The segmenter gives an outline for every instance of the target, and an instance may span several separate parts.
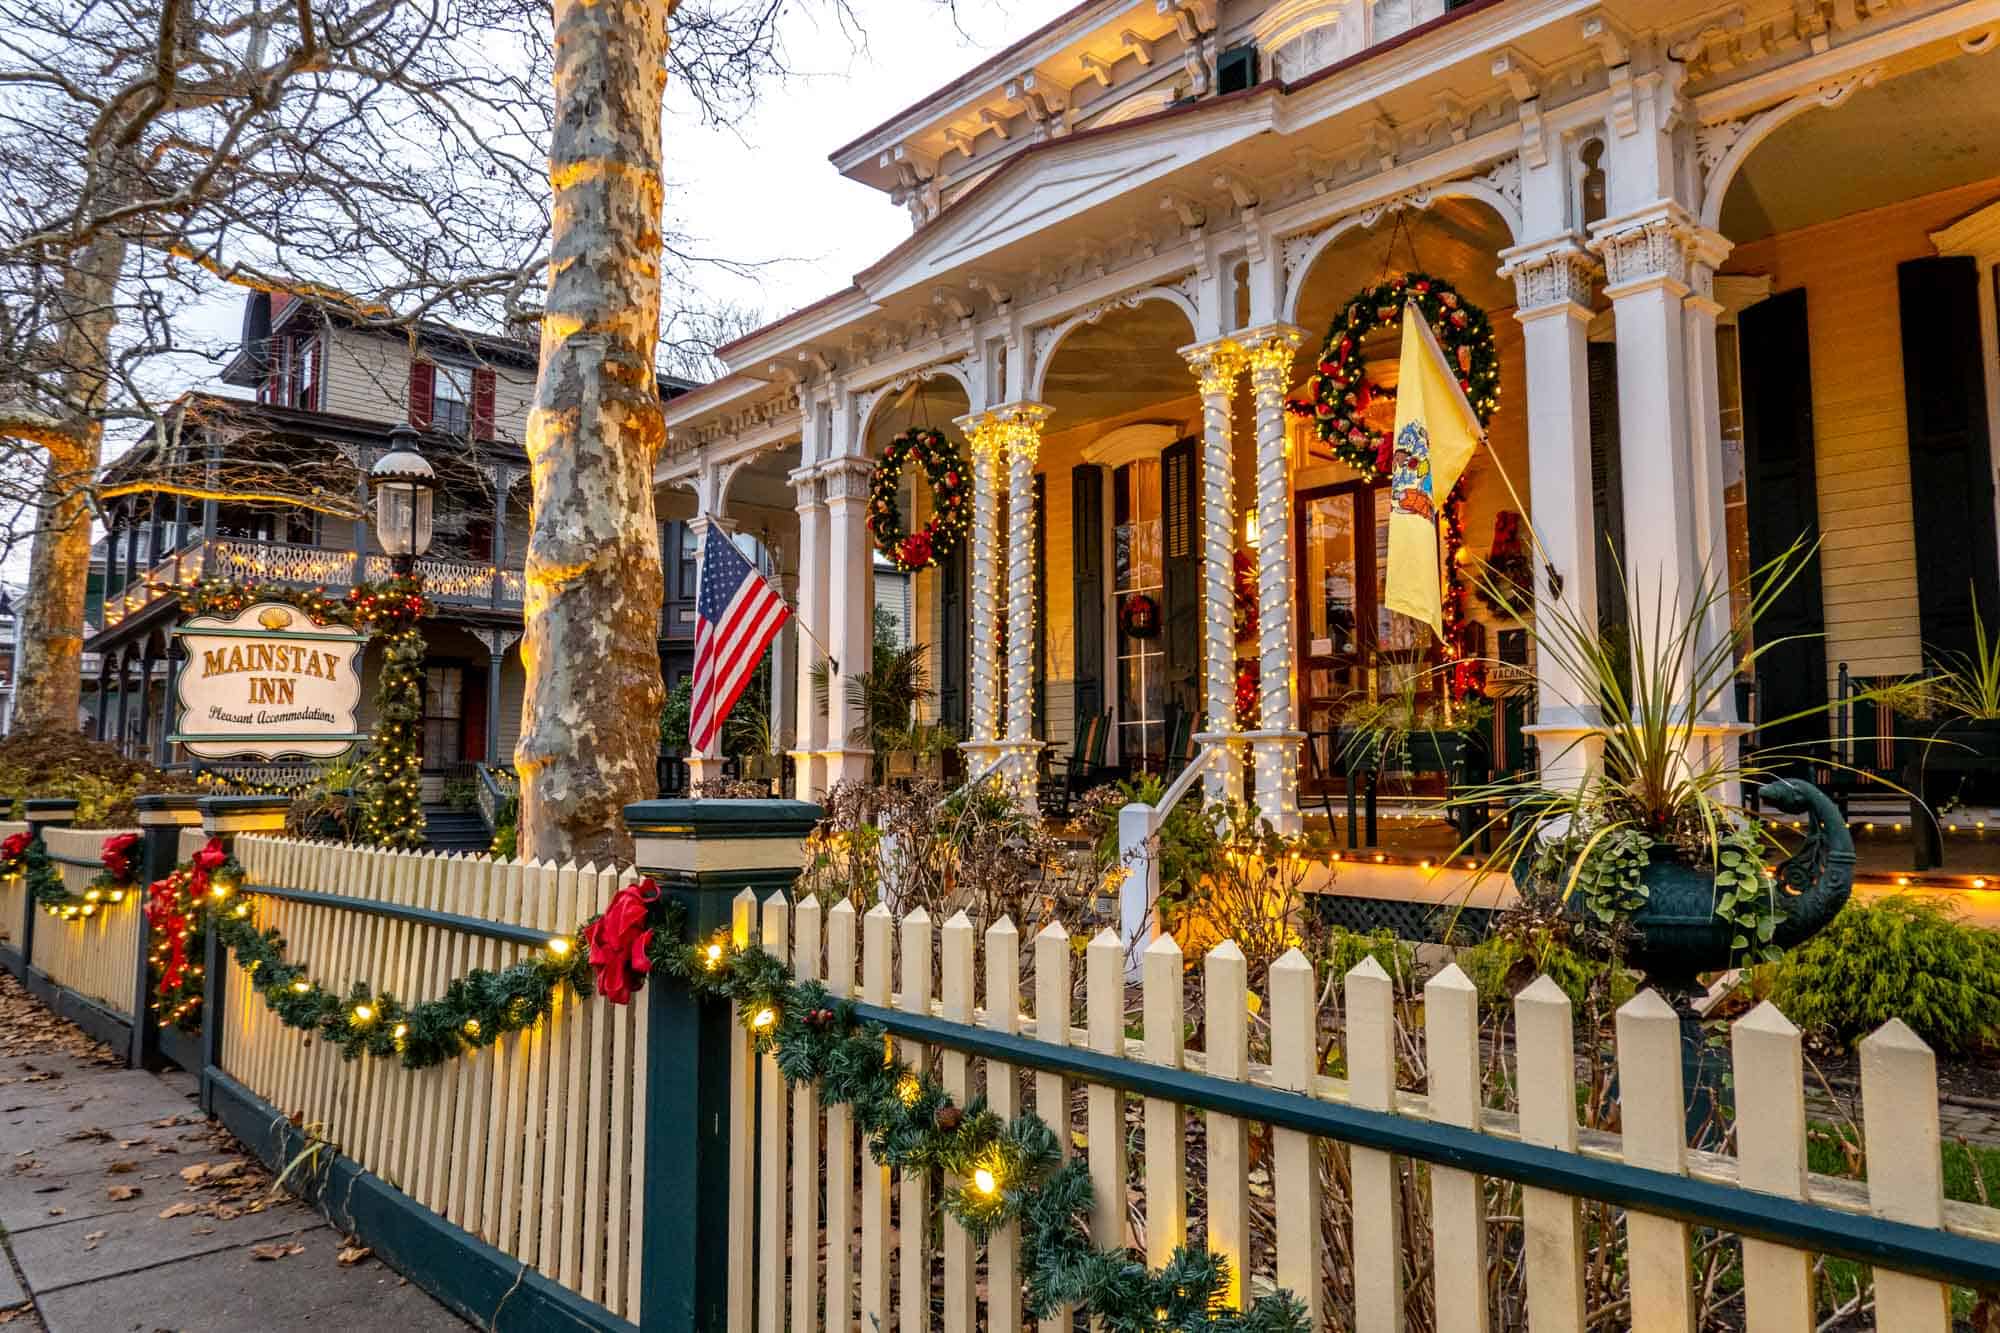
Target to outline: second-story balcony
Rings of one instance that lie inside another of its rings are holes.
[[[316,546],[241,538],[220,538],[192,542],[167,556],[120,591],[106,594],[103,623],[107,630],[208,577],[243,584],[268,583],[300,588],[322,588],[337,596],[359,581],[378,582],[393,574],[389,556]],[[416,561],[416,573],[423,579],[427,594],[442,607],[520,612],[524,601],[525,577],[522,568],[501,568],[473,561],[427,556]]]

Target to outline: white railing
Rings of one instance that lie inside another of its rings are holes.
[[[314,586],[347,586],[352,580],[355,556],[353,551],[248,539],[220,539],[208,544],[210,575],[240,582],[270,582]]]

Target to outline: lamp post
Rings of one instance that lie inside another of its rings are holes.
[[[420,626],[423,602],[415,561],[431,547],[436,472],[417,450],[417,433],[406,425],[391,431],[391,450],[370,468],[369,483],[375,495],[377,538],[392,562],[397,581],[386,591],[376,629],[382,646],[373,746],[363,763],[360,783],[361,839],[378,846],[415,848],[424,842],[421,765],[424,642]]]
[[[433,507],[437,478],[433,468],[417,449],[418,433],[409,425],[399,425],[389,434],[392,448],[371,467],[368,481],[374,493],[377,537],[398,575],[413,577],[416,559],[428,552],[433,536]]]

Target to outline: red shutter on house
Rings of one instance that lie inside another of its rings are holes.
[[[434,384],[435,368],[432,363],[419,359],[412,359],[410,373],[409,408],[409,424],[420,430],[430,429],[434,412]]]
[[[473,370],[472,383],[472,414],[473,436],[474,440],[490,440],[495,438],[495,371],[489,367],[477,367]]]

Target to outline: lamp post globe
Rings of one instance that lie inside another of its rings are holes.
[[[418,450],[418,433],[404,424],[391,431],[391,449],[370,468],[369,483],[374,494],[377,537],[399,575],[408,576],[413,572],[416,559],[428,552],[432,540],[434,494],[437,483],[436,471]]]

